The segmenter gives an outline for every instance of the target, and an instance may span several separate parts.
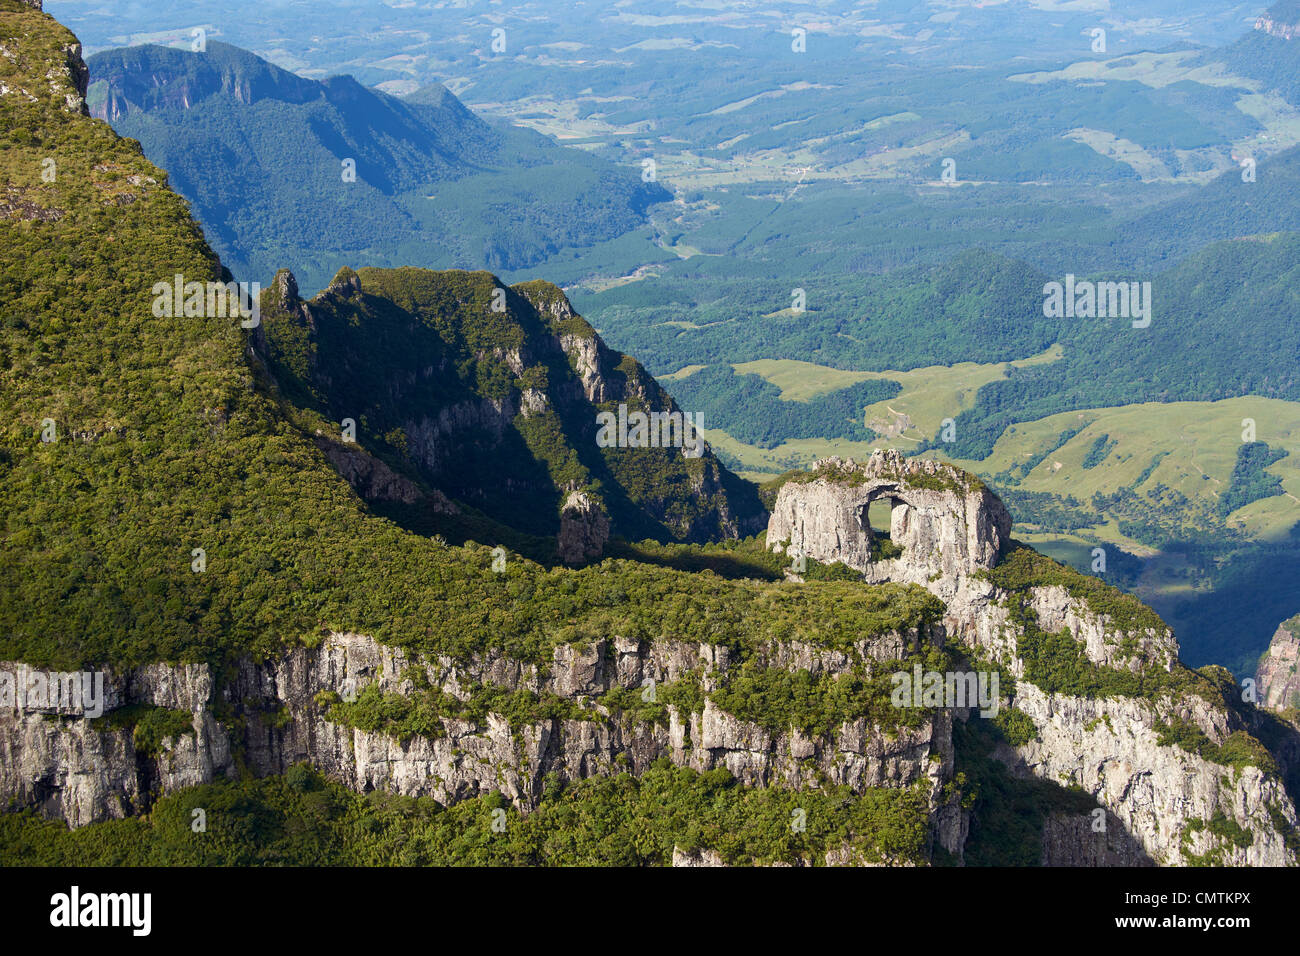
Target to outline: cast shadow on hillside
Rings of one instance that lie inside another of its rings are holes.
[[[1221,662],[1239,676],[1251,676],[1279,624],[1300,611],[1300,521],[1285,540],[1277,542],[1248,542],[1228,547],[1205,541],[1183,541],[1170,543],[1163,549],[1165,561],[1172,555],[1184,555],[1189,571],[1206,573],[1213,584],[1213,589],[1195,592],[1189,597],[1163,598],[1155,594],[1144,598],[1176,632],[1182,658],[1192,667]]]
[[[966,866],[1155,866],[1154,861],[1115,815],[1082,789],[1035,777],[1024,759],[1010,746],[994,722],[973,716],[966,720],[954,720],[953,730],[958,770],[975,792],[971,828],[963,851]]]

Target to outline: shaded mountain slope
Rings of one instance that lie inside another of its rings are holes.
[[[324,293],[304,304],[290,275],[282,272],[267,297],[262,338],[273,374],[287,396],[322,413],[334,429],[346,417],[358,423],[356,440],[398,470],[515,529],[532,535],[553,536],[559,531],[561,510],[571,492],[589,493],[610,515],[613,534],[635,539],[707,541],[756,533],[767,520],[755,488],[722,468],[707,447],[699,457],[686,456],[684,447],[599,447],[596,414],[620,408],[681,414],[676,404],[634,359],[609,349],[554,285],[536,280],[509,288],[488,272],[344,269]]]

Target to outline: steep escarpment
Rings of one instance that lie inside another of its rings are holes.
[[[1300,7],[1293,3],[1278,3],[1255,21],[1254,29],[1273,37],[1288,41],[1293,40],[1300,36]]]
[[[554,285],[536,281],[509,288],[492,274],[366,269],[342,272],[317,298],[302,301],[292,275],[283,271],[265,297],[257,348],[286,396],[323,414],[329,431],[380,456],[400,472],[520,532],[551,537],[564,532],[560,548],[568,561],[597,557],[607,536],[698,541],[749,535],[761,528],[765,515],[753,489],[730,474],[684,422],[681,410],[635,360],[609,349]],[[658,413],[676,419],[670,445],[656,429],[653,446],[600,441],[599,415]],[[341,432],[345,420],[352,423],[352,433]],[[445,530],[436,521],[423,530]]]
[[[1300,30],[1300,6],[1292,0],[1281,0],[1256,20],[1253,31],[1225,47],[1201,54],[1201,61],[1224,63],[1234,74],[1258,81],[1265,90],[1278,92],[1293,105],[1300,103],[1300,46],[1296,43]]]
[[[142,756],[138,733],[65,714],[8,713],[0,721],[0,748],[9,755],[0,782],[13,801],[75,824],[139,812],[165,794],[243,771],[275,776],[305,761],[351,789],[427,797],[449,806],[499,794],[526,813],[546,811],[548,792],[590,779],[649,772],[663,761],[698,772],[725,771],[742,785],[798,792],[840,787],[861,795],[902,789],[920,794],[933,858],[1071,865],[1215,864],[1280,865],[1295,862],[1296,813],[1288,785],[1297,751],[1294,729],[1265,725],[1221,669],[1190,673],[1177,662],[1177,645],[1156,616],[1133,600],[1009,541],[998,547],[981,538],[982,563],[948,581],[927,581],[943,602],[916,584],[724,584],[697,611],[741,610],[743,617],[703,640],[677,640],[661,627],[639,637],[634,613],[605,634],[508,649],[494,643],[441,653],[381,644],[362,634],[334,632],[271,660],[243,659],[224,669],[149,667],[110,679],[109,713],[144,706],[190,716],[188,724]],[[897,694],[901,674],[998,674],[993,707]],[[926,464],[917,471],[959,499],[944,520],[958,522],[992,507],[982,489],[951,468]],[[855,476],[866,484],[912,466],[887,454],[858,471],[852,462],[832,462],[824,479],[851,492]],[[798,517],[802,493],[818,506],[826,491],[794,480],[781,489],[782,514]],[[712,849],[698,846],[679,863],[719,861]],[[1032,809],[1012,826],[1004,819],[1009,802]],[[879,847],[856,847],[850,859],[879,859]],[[104,773],[87,773],[87,761],[102,761]],[[837,608],[825,620],[813,608]]]
[[[1281,623],[1274,634],[1267,650],[1260,660],[1255,677],[1260,705],[1277,710],[1300,707],[1300,614]]]
[[[255,57],[230,45],[215,40],[203,46],[212,56],[187,55],[186,51],[161,46],[145,45],[135,46],[94,57],[96,81],[101,90],[91,114],[111,123],[132,115],[158,109],[189,110],[211,97],[226,95],[245,106],[264,101],[304,104],[320,98],[324,90],[321,84],[267,64]],[[486,132],[486,125],[479,122],[479,133]]]
[[[646,773],[664,761],[702,773],[718,771],[746,786],[801,792],[844,792],[849,800],[893,792],[914,793],[917,822],[943,852],[960,856],[965,827],[960,788],[953,778],[952,715],[942,709],[890,707],[887,676],[911,665],[944,666],[947,656],[932,625],[933,608],[922,602],[910,616],[911,626],[833,642],[813,633],[807,639],[720,644],[618,637],[556,647],[543,664],[494,650],[458,657],[417,655],[355,634],[334,634],[273,661],[244,660],[218,674],[205,665],[147,667],[106,675],[103,718],[92,719],[54,706],[0,710],[0,789],[12,803],[77,826],[147,812],[160,797],[215,780],[286,773],[304,761],[352,789],[432,798],[447,806],[500,794],[525,812],[538,811],[548,792],[595,777]],[[840,862],[890,862],[891,852],[860,835],[836,850]],[[118,715],[138,715],[142,710],[178,718],[163,735],[146,738]]]
[[[838,558],[862,570],[867,580],[916,580],[945,600],[944,625],[975,657],[1005,669],[1015,683],[1009,699],[1018,715],[1016,731],[993,754],[1013,775],[1063,784],[1093,797],[1127,835],[1130,847],[1160,863],[1210,862],[1249,864],[1295,862],[1296,809],[1277,761],[1255,735],[1254,713],[1221,668],[1191,673],[1177,661],[1177,641],[1156,615],[1133,599],[1009,541],[1006,512],[976,479],[936,462],[906,462],[895,452],[877,452],[865,464],[830,459],[781,487],[769,529],[768,546],[798,551],[827,562]],[[872,548],[865,507],[882,495],[892,498],[891,533],[902,553]],[[1065,858],[1096,858],[1085,846],[1070,847],[1059,824],[1043,836]],[[1077,835],[1096,844],[1096,831],[1081,827]],[[945,558],[934,542],[949,541]]]
[[[1286,722],[1237,702],[1222,674],[1182,669],[1169,628],[1140,604],[1009,541],[1006,511],[979,483],[951,468],[884,455],[791,478],[778,493],[767,545],[799,548],[784,580],[756,541],[620,549],[638,559],[596,559],[604,536],[645,526],[666,539],[729,538],[758,516],[710,455],[596,440],[596,415],[628,409],[677,410],[636,362],[608,349],[548,283],[505,286],[489,273],[344,269],[321,295],[304,301],[286,270],[263,295],[260,322],[249,329],[226,311],[156,309],[158,286],[230,279],[157,167],[67,100],[74,38],[36,10],[0,0],[0,21],[18,49],[1,60],[9,196],[0,225],[0,513],[0,851],[6,862],[68,860],[50,848],[92,846],[96,861],[136,860],[135,844],[172,827],[159,861],[318,863],[320,848],[295,841],[266,858],[257,821],[282,811],[295,838],[337,806],[353,839],[384,830],[394,847],[440,826],[437,852],[411,860],[570,862],[563,845],[636,844],[635,863],[1285,863],[1294,861],[1296,736]],[[874,495],[894,502],[887,534],[861,520]],[[547,535],[545,561],[521,553],[531,533]],[[60,695],[101,682],[95,705]],[[214,841],[191,830],[192,813],[204,810]]]

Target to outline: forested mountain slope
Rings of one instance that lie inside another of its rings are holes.
[[[427,637],[433,621],[454,644],[493,637],[458,618],[475,605],[469,594],[495,579],[484,573],[491,555],[457,552],[373,518],[286,406],[270,393],[246,358],[248,336],[237,319],[155,315],[153,287],[178,275],[195,282],[219,281],[224,271],[179,197],[164,186],[165,176],[129,142],[85,115],[81,97],[85,75],[72,36],[42,15],[8,2],[3,107],[5,114],[2,299],[0,405],[3,409],[4,540],[0,548],[1,657],[67,666],[159,660],[213,660],[259,648],[268,653],[317,630],[326,619],[352,629]],[[49,157],[57,172],[52,182],[41,178]],[[204,571],[195,571],[196,548],[204,551]],[[402,593],[401,608],[378,594]]]
[[[1055,340],[1064,347],[1064,359],[1054,365],[1019,369],[1005,380],[981,387],[974,408],[958,417],[955,455],[983,459],[1006,426],[1061,411],[1152,401],[1213,400],[1246,394],[1300,401],[1300,330],[1292,319],[1300,308],[1300,234],[1286,233],[1213,244],[1166,271],[1150,277],[1104,275],[1110,281],[1150,281],[1152,313],[1149,327],[1135,329],[1127,318],[1061,318]],[[1065,276],[1043,277],[1045,281],[1063,281]]]
[[[658,185],[642,183],[638,170],[623,169],[528,130],[484,123],[441,86],[426,87],[404,100],[365,87],[347,75],[318,81],[301,78],[236,47],[213,40],[202,53],[150,45],[106,51],[89,59],[91,113],[110,121],[122,135],[136,138],[187,199],[224,261],[238,275],[266,280],[288,256],[305,288],[317,289],[350,260],[385,265],[525,267],[559,251],[613,238],[641,223],[646,205],[669,197]]]
[[[1046,285],[1067,279],[979,248],[962,252],[940,266],[906,269],[884,276],[861,277],[851,286],[816,290],[807,312],[773,311],[773,305],[790,299],[777,280],[743,279],[701,290],[686,274],[667,282],[631,284],[599,296],[603,330],[661,374],[690,366],[732,364],[792,356],[839,369],[885,371],[970,362],[991,363],[1027,358],[1057,344],[1064,350],[1060,361],[1012,370],[1007,378],[981,387],[973,407],[957,415],[956,440],[943,451],[964,459],[983,459],[1006,426],[1063,411],[1154,401],[1212,400],[1247,394],[1300,400],[1300,333],[1292,319],[1300,307],[1296,268],[1300,253],[1300,233],[1279,233],[1212,243],[1171,267],[1078,274],[1080,282],[1150,283],[1150,326],[1134,328],[1132,317],[1045,316]],[[769,415],[761,429],[741,422],[740,404],[753,378],[709,371],[673,381],[682,396],[734,409],[727,420],[715,418],[716,425],[764,442],[799,437],[807,422],[787,424],[781,415]],[[853,437],[850,412],[836,410],[834,422],[812,408],[825,437]],[[693,327],[669,335],[661,323],[692,314]],[[655,295],[664,297],[654,314],[642,310]],[[1228,203],[1207,196],[1206,202],[1225,215]],[[822,403],[837,407],[843,391],[829,393]],[[880,399],[880,382],[863,402]],[[1255,202],[1267,202],[1266,194],[1246,193]],[[938,421],[925,430],[937,442]],[[1278,163],[1282,176],[1292,167]]]
[[[326,416],[322,429],[337,436],[341,420],[357,422],[356,442],[403,473],[519,532],[552,537],[562,530],[561,511],[575,491],[612,520],[611,533],[630,539],[709,541],[756,533],[766,520],[755,489],[720,466],[702,439],[698,450],[677,405],[634,359],[610,350],[553,285],[539,280],[508,288],[490,273],[363,269],[341,271],[326,291],[306,304],[298,297],[292,275],[281,272],[263,310],[265,324],[257,338],[279,386],[295,401]],[[652,412],[678,416],[662,448],[663,427],[656,429],[655,447],[623,447],[599,443],[598,415],[618,415]],[[393,515],[428,530],[451,531],[460,523],[435,517],[450,510],[408,491],[379,491]],[[336,443],[327,449],[335,460],[348,453]]]
[[[1280,0],[1257,20],[1254,31],[1223,49],[1209,51],[1201,57],[1204,62],[1222,62],[1235,74],[1258,80],[1266,89],[1277,91],[1293,104],[1300,105],[1300,24],[1300,4],[1293,0]]]
[[[499,285],[491,274],[350,269],[310,302],[281,271],[251,325],[204,308],[159,309],[174,279],[215,284],[224,270],[160,171],[83,107],[86,75],[74,36],[28,5],[0,0],[0,113],[5,131],[0,236],[0,513],[0,673],[47,667],[100,672],[108,691],[102,716],[60,705],[5,705],[0,716],[0,860],[6,863],[553,863],[1290,864],[1296,856],[1294,728],[1241,702],[1230,675],[1184,668],[1170,629],[1137,601],[1009,541],[1010,516],[981,482],[948,466],[882,454],[786,477],[768,537],[779,550],[807,543],[808,556],[751,546],[776,574],[719,574],[614,558],[572,569],[411,532],[374,511],[357,491],[413,487],[442,510],[455,503],[434,484],[452,473],[417,453],[406,402],[440,410],[485,400],[521,413],[503,417],[547,473],[519,474],[533,493],[624,487],[629,508],[655,516],[632,477],[663,469],[673,504],[696,508],[700,495],[653,455],[639,468],[581,451],[581,418],[611,399],[667,402],[628,358],[605,370],[598,342],[552,286],[531,282],[505,290],[505,311],[490,308]],[[916,668],[1001,682],[986,703],[899,699],[894,678]],[[864,513],[873,495],[898,499],[898,543],[873,549]],[[339,416],[357,406],[357,443],[334,438]],[[706,559],[724,547],[684,544],[667,556]],[[195,807],[210,809],[211,830],[201,835],[184,825]],[[530,422],[555,425],[550,436],[529,435]]]

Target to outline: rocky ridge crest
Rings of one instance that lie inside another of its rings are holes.
[[[781,486],[769,525],[767,546],[826,562],[839,561],[863,573],[865,581],[921,584],[945,601],[944,628],[978,659],[995,662],[1017,680],[1009,704],[1032,721],[1035,733],[1028,741],[1000,746],[997,756],[1014,773],[1084,790],[1122,827],[1123,838],[1107,837],[1103,853],[1095,836],[1068,847],[1059,842],[1075,823],[1056,822],[1050,830],[1059,857],[1127,864],[1148,860],[1167,865],[1203,860],[1235,864],[1294,864],[1295,803],[1281,772],[1268,756],[1226,768],[1222,754],[1249,740],[1257,723],[1230,698],[1239,688],[1216,689],[1178,664],[1175,635],[1152,615],[1130,622],[1110,603],[1094,607],[1082,575],[1032,577],[1015,588],[999,586],[995,570],[1016,547],[1009,536],[1012,521],[1004,506],[978,479],[940,462],[905,459],[893,450],[875,452],[867,462],[829,458]],[[1039,656],[1049,644],[1055,654],[1077,654],[1076,671],[1092,671],[1098,687],[1129,687],[1122,674],[1140,676],[1145,690],[1076,694],[1054,687]],[[884,497],[892,502],[889,539],[902,553],[885,558],[866,516],[870,503]],[[1250,836],[1230,845],[1215,837],[1212,822],[1225,820]],[[1069,638],[1069,645],[1051,644],[1053,636]]]

